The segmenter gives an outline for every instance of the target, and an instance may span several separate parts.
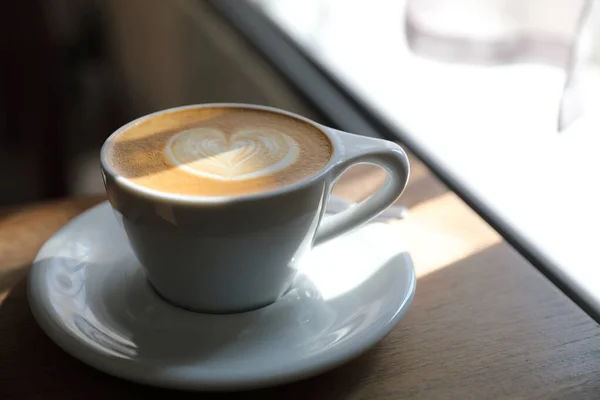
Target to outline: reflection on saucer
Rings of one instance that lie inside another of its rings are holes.
[[[305,258],[301,264],[301,270],[313,283],[324,300],[330,300],[351,291],[367,281],[399,254],[408,254],[406,247],[399,237],[399,232],[394,232],[394,227],[383,223],[372,223],[343,236],[332,239],[324,245],[315,247]],[[369,251],[365,251],[365,243],[369,243]]]

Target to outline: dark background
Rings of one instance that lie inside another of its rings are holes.
[[[207,2],[200,0],[76,0],[5,0],[0,3],[0,47],[2,58],[0,73],[0,205],[12,204],[58,197],[102,192],[98,156],[103,140],[122,124],[147,113],[179,105],[212,102],[243,102],[276,106],[319,120],[319,115],[302,101],[286,83]]]

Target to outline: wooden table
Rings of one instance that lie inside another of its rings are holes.
[[[501,399],[505,398],[564,399],[600,399],[600,328],[550,283],[451,192],[441,185],[422,164],[413,159],[411,181],[401,201],[411,209],[408,219],[397,222],[409,244],[418,272],[417,294],[410,311],[397,327],[371,351],[338,369],[306,381],[259,391],[258,398],[339,399]],[[85,398],[127,398],[174,393],[124,381],[94,370],[66,354],[50,341],[33,320],[26,297],[26,277],[32,260],[41,245],[63,224],[103,198],[79,198],[0,211],[0,399]],[[338,194],[359,200],[381,182],[382,172],[366,167],[353,169],[337,188]],[[226,398],[241,396],[234,394],[202,394],[207,397]],[[174,392],[183,397],[197,398],[199,394]]]

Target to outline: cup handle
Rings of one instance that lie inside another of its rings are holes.
[[[330,168],[328,184],[326,188],[326,200],[323,205],[324,211],[333,187],[338,178],[349,168],[355,164],[366,163],[376,165],[384,169],[387,173],[386,180],[380,189],[358,204],[349,209],[334,215],[323,217],[315,234],[314,245],[317,245],[363,224],[375,217],[395,202],[404,190],[408,181],[410,168],[407,155],[399,145],[389,141],[351,134],[335,130],[328,129],[335,143],[337,162]]]

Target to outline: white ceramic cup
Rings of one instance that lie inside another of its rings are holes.
[[[175,305],[195,311],[215,313],[241,312],[262,307],[276,301],[290,288],[296,275],[299,261],[313,246],[350,230],[370,220],[395,202],[406,186],[409,175],[409,161],[401,147],[392,142],[345,133],[323,126],[298,115],[269,107],[230,103],[195,105],[165,110],[142,117],[120,128],[107,139],[101,151],[101,167],[108,198],[127,235],[134,253],[145,270],[149,282],[163,298]],[[239,107],[262,110],[281,114],[310,123],[323,132],[333,144],[333,153],[328,163],[315,175],[280,189],[242,196],[224,197],[185,196],[149,190],[133,184],[117,174],[107,162],[106,151],[111,138],[138,122],[170,111],[202,107]],[[333,216],[323,216],[334,183],[348,168],[358,163],[368,163],[380,166],[387,172],[387,179],[380,189],[360,204]]]

